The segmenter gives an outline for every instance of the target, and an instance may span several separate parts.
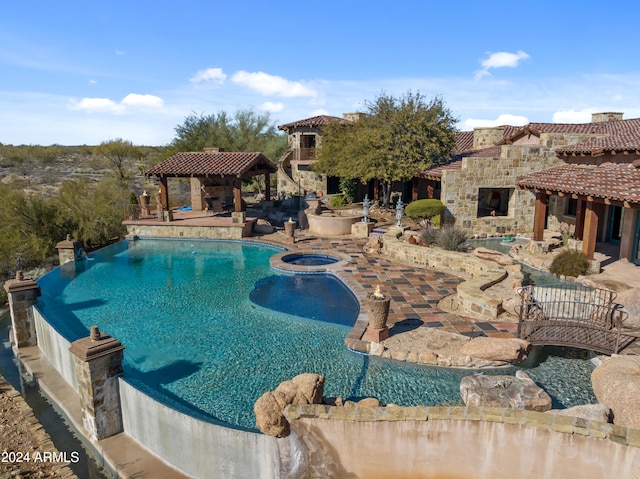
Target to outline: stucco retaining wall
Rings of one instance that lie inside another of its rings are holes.
[[[347,408],[322,405],[301,405],[287,407],[285,414],[291,425],[292,432],[303,446],[300,456],[308,459],[309,475],[303,477],[404,478],[415,477],[457,479],[552,479],[564,477],[587,477],[591,479],[626,478],[640,477],[640,431],[598,422],[524,410],[494,408],[426,407]]]
[[[203,421],[181,413],[158,402],[121,379],[118,385],[120,389],[124,429],[127,434],[142,444],[148,449],[169,463],[188,474],[201,479],[234,478],[243,479],[247,478],[266,479],[279,477],[278,452],[276,439],[270,436],[233,429]]]
[[[71,343],[66,339],[49,324],[37,307],[33,306],[32,308],[35,321],[39,348],[53,366],[73,389],[75,392],[79,392],[78,380],[76,374],[74,358],[69,351]]]
[[[502,301],[484,295],[482,291],[508,277],[505,269],[496,263],[481,259],[471,254],[444,250],[437,248],[414,245],[398,240],[401,233],[393,232],[383,236],[383,252],[388,258],[393,258],[426,268],[439,269],[446,269],[471,275],[471,278],[459,284],[457,288],[459,308],[462,313],[472,313],[488,318],[496,318],[502,311]]]

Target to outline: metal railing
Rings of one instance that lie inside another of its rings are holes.
[[[628,314],[622,309],[622,305],[614,303],[616,292],[576,285],[547,287],[535,285],[527,286],[519,289],[520,302],[518,314],[519,318],[517,336],[537,345],[550,345],[567,346],[592,350],[608,354],[617,353],[636,338],[622,333],[622,325]]]

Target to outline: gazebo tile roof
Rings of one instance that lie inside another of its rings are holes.
[[[152,176],[234,176],[242,175],[261,162],[273,172],[277,171],[276,167],[260,152],[180,152],[146,171],[145,175]]]
[[[333,123],[349,124],[353,121],[343,118],[326,115],[320,115],[309,118],[277,126],[279,130],[289,131],[288,130],[293,128],[310,127],[318,127],[327,125]]]
[[[518,177],[516,182],[519,187],[530,189],[539,189],[568,194],[576,194],[640,204],[640,170],[632,163],[605,163],[600,165],[574,164],[568,164]]]

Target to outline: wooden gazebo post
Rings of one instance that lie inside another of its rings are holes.
[[[265,173],[265,199],[266,201],[270,201],[271,197],[270,178],[270,173],[266,172],[268,173]]]
[[[534,218],[534,222],[533,241],[543,241],[544,237],[544,227],[546,215],[547,201],[547,193],[544,191],[536,191],[536,197]]]
[[[582,251],[589,260],[593,260],[596,246],[598,225],[598,216],[594,208],[594,204],[591,198],[587,197],[585,212],[584,228],[583,233],[583,240]]]

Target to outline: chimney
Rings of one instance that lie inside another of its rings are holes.
[[[225,150],[224,148],[216,147],[205,147],[204,150],[205,153],[213,153],[224,152]]]
[[[601,122],[618,121],[623,119],[623,113],[619,112],[603,112],[599,113],[592,113],[592,123]]]
[[[344,120],[346,120],[354,122],[360,119],[360,117],[364,115],[363,113],[359,112],[353,112],[351,113],[343,113],[342,116]]]
[[[474,128],[473,133],[473,149],[476,150],[491,147],[504,138],[505,126],[500,126],[498,127],[482,127]]]

